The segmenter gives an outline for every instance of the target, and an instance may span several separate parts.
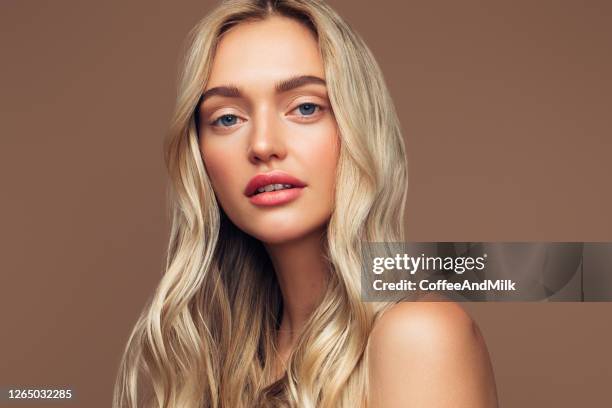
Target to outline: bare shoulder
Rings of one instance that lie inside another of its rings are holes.
[[[460,346],[460,342],[475,340],[478,332],[478,327],[471,317],[455,302],[403,302],[392,306],[378,319],[372,332],[370,341],[373,347],[383,344],[389,346],[398,343],[406,345],[406,342],[417,347],[422,343],[447,347],[452,346]]]
[[[496,388],[489,355],[482,335],[476,323],[456,302],[404,302],[392,306],[376,321],[369,340],[370,396],[374,407],[380,408],[403,407],[460,407],[481,408],[497,407]]]

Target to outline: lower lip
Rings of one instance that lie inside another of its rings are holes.
[[[294,187],[294,188],[260,193],[249,197],[250,202],[255,205],[260,206],[273,206],[285,204],[290,202],[298,198],[302,194],[303,187]]]

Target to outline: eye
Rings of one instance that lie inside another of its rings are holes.
[[[229,127],[230,127],[238,123],[239,119],[238,116],[231,114],[225,114],[215,119],[211,124],[212,126]]]
[[[301,115],[305,116],[309,116],[314,114],[318,109],[319,111],[321,107],[319,105],[312,103],[302,103],[304,104],[300,104],[296,110],[298,110]]]

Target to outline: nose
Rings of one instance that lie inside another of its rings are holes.
[[[285,158],[287,152],[283,132],[282,124],[280,119],[276,114],[273,109],[268,109],[262,108],[253,119],[253,125],[249,141],[248,152],[249,160],[254,164],[267,163],[274,159],[281,160]]]

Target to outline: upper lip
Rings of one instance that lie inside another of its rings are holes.
[[[275,170],[270,172],[256,175],[249,181],[244,191],[244,194],[249,197],[255,194],[256,190],[270,184],[289,184],[295,187],[303,187],[307,185],[304,182],[296,178],[285,172],[279,170]]]

